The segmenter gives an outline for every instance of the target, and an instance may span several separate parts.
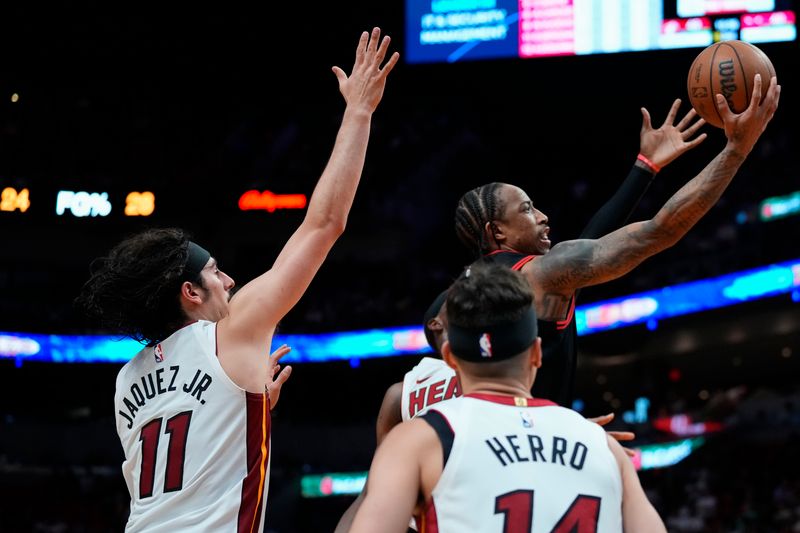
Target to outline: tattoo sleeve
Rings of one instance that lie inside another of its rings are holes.
[[[570,295],[579,288],[598,284],[620,277],[640,264],[646,259],[674,245],[705,215],[718,200],[745,159],[745,155],[727,147],[716,157],[695,177],[674,194],[651,220],[631,224],[597,239],[572,240],[561,243],[531,265],[537,296],[557,294]]]

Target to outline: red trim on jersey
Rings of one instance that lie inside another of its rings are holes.
[[[426,507],[425,511],[422,513],[420,522],[420,533],[439,533],[438,521],[434,502],[432,498],[430,502]]]
[[[485,256],[483,257],[487,257],[495,255],[499,253],[509,252],[507,251],[509,250],[499,249],[483,255]]]
[[[464,395],[466,397],[478,399],[505,405],[518,406],[517,401],[521,397],[517,397],[501,395],[485,393],[471,393]],[[537,398],[523,398],[526,402],[528,407],[558,406],[559,405],[549,400]]]
[[[522,267],[529,262],[533,260],[539,256],[531,255],[530,255],[523,258],[516,263],[511,267],[512,270],[517,271],[521,270]]]
[[[563,320],[557,322],[556,327],[558,330],[562,330],[568,327],[574,316],[575,306],[575,298],[573,294],[571,301],[570,308],[567,317]]]
[[[269,439],[271,422],[268,398],[265,392],[261,394],[246,392],[247,428],[246,432],[247,452],[247,473],[242,486],[241,501],[238,516],[238,533],[251,533],[258,531],[265,494],[266,476],[269,458]]]

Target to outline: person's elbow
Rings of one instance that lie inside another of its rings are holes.
[[[334,242],[343,234],[345,230],[348,218],[346,214],[330,213],[322,216],[307,217],[305,224],[316,230],[321,232]]]
[[[657,217],[653,219],[645,222],[641,234],[641,238],[640,242],[652,250],[653,253],[658,253],[672,247],[679,242],[689,229],[682,228],[672,220],[667,220],[662,217]]]

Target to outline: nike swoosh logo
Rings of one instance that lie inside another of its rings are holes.
[[[423,378],[415,380],[417,384],[420,384],[424,382],[430,378],[432,376],[430,375]]]

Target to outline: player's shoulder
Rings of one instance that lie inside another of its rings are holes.
[[[448,368],[447,364],[441,359],[430,357],[423,357],[407,374],[412,374],[431,372]]]

